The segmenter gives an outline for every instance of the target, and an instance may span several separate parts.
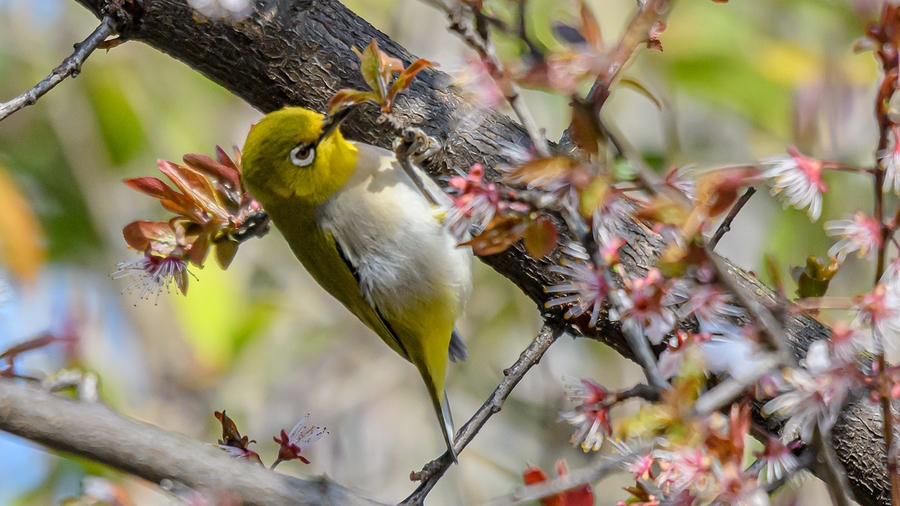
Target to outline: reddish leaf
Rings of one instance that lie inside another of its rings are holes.
[[[126,225],[123,229],[123,236],[127,244],[132,248],[138,251],[145,252],[151,247],[151,243],[158,243],[174,246],[177,242],[176,235],[171,225],[167,222],[140,221],[136,221]]]
[[[714,217],[728,210],[739,197],[740,190],[748,186],[754,186],[762,180],[760,170],[752,165],[745,167],[735,167],[717,170],[706,174],[697,181],[696,188],[696,200],[705,204],[708,208],[708,216]]]
[[[146,177],[133,178],[124,180],[125,185],[135,190],[157,199],[171,199],[174,192],[171,188],[158,178]]]
[[[542,506],[593,506],[594,502],[594,498],[590,485],[585,484],[573,489],[562,492],[552,496],[541,498],[540,502]],[[533,466],[528,466],[526,470],[523,474],[523,478],[526,485],[532,485],[547,481],[547,476],[541,469]],[[569,473],[564,459],[559,459],[556,464],[557,476],[563,478]]]
[[[523,474],[524,484],[529,485],[539,483],[547,480],[547,476],[540,468],[529,465],[526,470]]]
[[[594,506],[594,497],[590,485],[586,484],[563,492],[559,495],[562,501],[562,506]],[[561,478],[568,475],[568,470],[565,459],[562,458],[557,461],[556,466],[557,476]]]
[[[239,169],[234,165],[221,148],[217,146],[217,157],[221,160],[224,158],[228,163],[217,162],[208,156],[200,154],[186,154],[183,158],[184,163],[189,166],[193,170],[222,184],[228,192],[239,193],[241,186]]]
[[[649,37],[647,41],[647,48],[661,52],[663,51],[663,47],[659,39],[659,35],[666,29],[667,25],[665,21],[660,20],[655,22],[649,33]]]
[[[417,74],[425,68],[435,66],[432,62],[422,59],[418,59],[401,72],[393,82],[387,95],[387,100],[382,103],[382,112],[387,113],[391,112],[392,105],[395,98],[398,93],[408,88]]]
[[[521,239],[525,231],[526,226],[524,222],[519,218],[499,216],[495,216],[486,229],[480,234],[469,241],[461,244],[465,246],[471,246],[476,255],[483,256],[496,254],[504,251]]]
[[[211,236],[213,232],[212,227],[204,227],[204,229],[190,245],[189,254],[188,258],[191,263],[199,267],[202,267],[209,252],[211,244]]]
[[[539,216],[530,222],[524,232],[524,242],[526,249],[531,256],[536,259],[540,259],[546,257],[556,248],[558,240],[558,234],[556,229],[550,220],[543,216]]]
[[[224,270],[228,268],[236,255],[239,245],[238,243],[230,240],[225,240],[216,244],[215,252],[218,265]]]
[[[222,147],[216,145],[216,158],[219,164],[223,165],[237,173],[239,179],[241,170],[239,165],[240,161],[239,157],[241,152],[239,150],[235,145],[234,150],[236,155],[235,160],[232,160]]]
[[[196,206],[210,214],[217,216],[228,216],[227,212],[216,200],[216,193],[209,179],[195,169],[160,159],[157,164],[160,171],[166,174],[169,178],[184,195],[186,200],[190,201]],[[199,223],[204,223],[208,217],[199,212],[191,216]]]
[[[379,98],[379,102],[387,95],[390,83],[393,73],[403,70],[403,63],[398,59],[389,56],[378,48],[377,40],[373,38],[371,42],[364,50],[360,51],[354,47],[354,51],[361,60],[360,70],[366,83],[372,88]]]
[[[593,107],[590,103],[574,97],[572,104],[571,137],[576,146],[589,153],[596,156],[599,151],[598,143],[603,135],[598,116]]]
[[[332,98],[329,104],[327,114],[331,116],[343,109],[350,106],[369,101],[380,103],[380,97],[373,92],[369,91],[361,91],[349,89],[341,89]]]
[[[173,274],[173,278],[179,291],[185,296],[186,296],[188,288],[189,274],[186,268]]]
[[[602,52],[604,47],[603,43],[601,30],[593,14],[584,1],[582,1],[580,6],[581,28],[580,32],[586,43],[599,52]]]
[[[523,480],[526,485],[530,485],[540,483],[547,480],[547,476],[540,468],[529,465],[523,475]],[[555,496],[546,497],[540,500],[542,506],[563,506],[562,500],[559,495],[553,495]]]
[[[222,426],[222,438],[219,442],[219,444],[239,448],[246,449],[249,443],[254,441],[249,441],[248,436],[241,436],[241,435],[234,421],[226,414],[225,409],[221,412],[214,412],[215,417],[219,420]]]
[[[163,207],[167,210],[174,213],[186,216],[193,216],[199,213],[199,209],[182,195],[175,191],[158,178],[152,177],[138,177],[124,180],[124,184],[129,187],[144,194],[160,200]]]
[[[546,184],[556,182],[563,179],[567,179],[581,164],[575,160],[567,157],[559,156],[547,158],[539,158],[528,162],[517,168],[506,176],[507,181],[514,184],[526,184],[530,186],[545,186]]]

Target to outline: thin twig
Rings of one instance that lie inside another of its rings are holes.
[[[731,226],[738,213],[739,213],[757,190],[753,187],[749,187],[743,195],[739,198],[720,225],[712,237],[708,242],[708,247],[710,251],[714,251],[718,243],[725,234],[731,230]]]
[[[564,326],[557,322],[547,321],[541,330],[512,366],[504,370],[504,378],[484,403],[458,431],[455,438],[454,450],[457,455],[467,446],[491,416],[500,411],[505,400],[529,370],[540,361],[546,351],[564,333]],[[448,452],[440,457],[426,464],[420,472],[415,474],[415,479],[422,482],[418,488],[399,505],[401,506],[418,506],[423,504],[425,498],[453,462],[453,458]]]
[[[93,51],[105,40],[115,32],[113,19],[107,16],[103,18],[99,25],[83,42],[76,44],[74,52],[68,57],[46,77],[32,88],[10,101],[0,104],[0,121],[14,113],[28,106],[32,105],[40,98],[61,82],[68,77],[75,77],[80,71],[82,64]]]
[[[627,328],[623,325],[622,332],[626,341],[635,356],[635,360],[643,369],[648,383],[654,387],[661,390],[666,390],[670,386],[659,369],[656,355],[651,348],[649,342],[643,332],[636,332],[631,328]],[[608,296],[610,303],[617,307],[623,307],[615,290],[610,290]]]
[[[659,402],[661,395],[661,389],[645,384],[640,383],[632,387],[622,391],[612,393],[602,404],[604,406],[611,406],[629,399],[638,398],[651,402]]]
[[[521,96],[521,91],[519,87],[510,77],[507,73],[492,41],[487,33],[481,34],[473,25],[473,20],[465,17],[462,10],[444,6],[444,10],[450,22],[450,29],[458,34],[466,43],[470,47],[477,52],[490,76],[503,92],[505,98],[526,130],[538,154],[543,157],[550,157],[549,144]],[[480,14],[470,11],[474,17]]]
[[[847,496],[847,491],[849,487],[844,473],[842,467],[833,453],[831,446],[826,440],[825,436],[821,432],[818,424],[815,425],[813,436],[813,446],[815,447],[818,460],[819,475],[827,487],[831,496],[834,506],[850,506],[851,503]]]
[[[599,110],[609,93],[610,86],[633,53],[638,46],[648,40],[650,31],[655,23],[665,19],[670,9],[671,0],[647,0],[630,21],[616,47],[608,56],[607,69],[594,83],[588,95],[587,100],[594,103],[596,110]]]
[[[619,455],[607,456],[597,460],[594,464],[588,467],[571,471],[565,475],[554,479],[527,486],[511,494],[488,501],[484,506],[515,506],[528,503],[585,485],[594,483],[621,469],[622,464],[633,458],[637,453],[646,452],[647,447],[642,447],[634,452],[626,455]]]

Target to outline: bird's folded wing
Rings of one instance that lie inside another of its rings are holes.
[[[330,269],[334,274],[336,279],[338,275],[343,279],[338,283],[319,283],[343,304],[380,337],[396,352],[409,361],[409,354],[388,323],[381,313],[366,300],[362,293],[358,271],[345,255],[340,245],[331,234],[326,232],[327,239],[333,249],[333,256],[329,255],[327,261],[331,264]],[[352,278],[352,282],[348,279],[348,275]]]

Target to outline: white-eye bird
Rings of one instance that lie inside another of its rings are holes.
[[[346,113],[325,120],[323,115],[303,108],[289,107],[268,114],[250,130],[242,152],[242,174],[249,191],[261,203],[298,258],[314,279],[395,351],[415,365],[425,383],[441,425],[443,436],[451,454],[454,431],[444,387],[449,360],[465,359],[465,346],[453,328],[471,291],[471,248],[457,246],[457,242],[440,220],[444,210],[430,203],[389,150],[345,139],[337,126]],[[419,168],[415,170],[432,200],[447,206],[451,200]]]

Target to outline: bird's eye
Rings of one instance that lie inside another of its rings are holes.
[[[290,155],[290,161],[295,165],[299,167],[306,167],[313,163],[315,156],[315,148],[307,145],[300,145],[291,150]]]

